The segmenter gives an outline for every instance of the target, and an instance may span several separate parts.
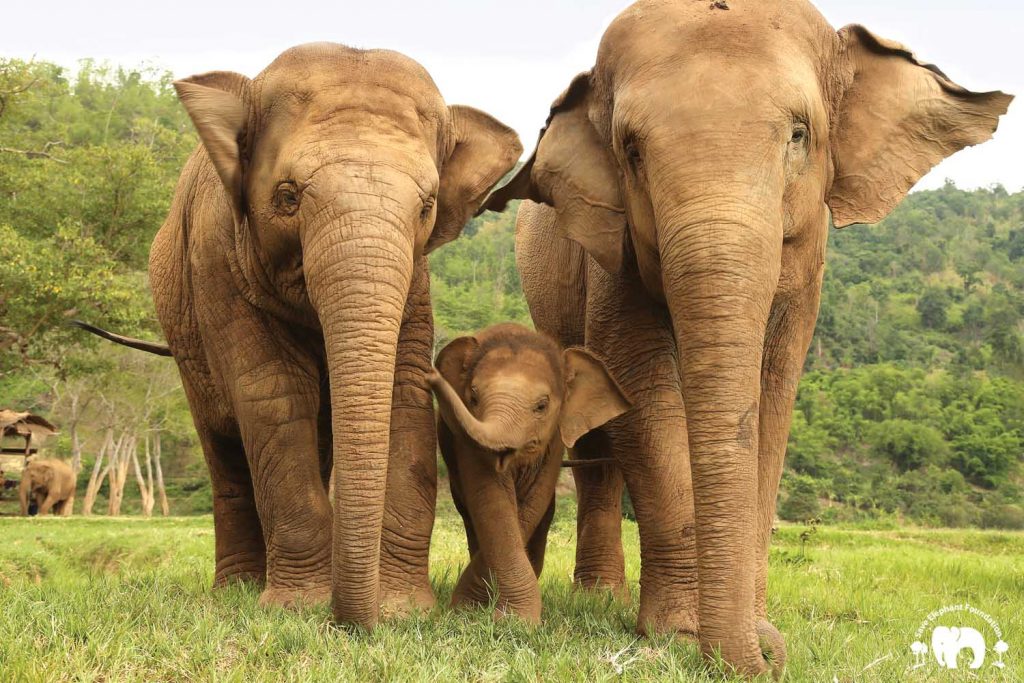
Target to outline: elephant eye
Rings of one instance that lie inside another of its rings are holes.
[[[275,209],[278,213],[288,216],[294,215],[298,210],[300,202],[300,197],[297,185],[291,181],[287,181],[279,184],[276,189],[274,194],[273,201]]]
[[[420,214],[420,219],[424,221],[428,220],[430,217],[436,204],[436,199],[433,197],[429,197],[423,201],[423,205]]]
[[[807,141],[809,137],[809,130],[806,123],[799,121],[795,123],[791,136],[790,144],[801,145]]]
[[[631,169],[635,172],[642,166],[642,156],[639,148],[637,144],[636,139],[631,136],[626,139],[624,146],[624,150],[626,157]]]
[[[469,403],[470,407],[475,407],[479,401],[478,390],[476,386],[471,386],[470,392]]]
[[[538,415],[543,415],[547,410],[549,406],[549,397],[545,396],[538,401],[534,407],[534,412]]]

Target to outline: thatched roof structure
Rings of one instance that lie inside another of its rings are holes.
[[[43,417],[26,412],[18,412],[8,409],[0,409],[0,436],[7,437],[20,437],[36,441],[40,441],[59,432],[57,428]]]

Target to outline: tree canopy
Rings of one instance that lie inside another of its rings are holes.
[[[851,519],[888,517],[928,524],[1024,527],[1024,193],[1011,194],[999,187],[965,192],[950,184],[939,190],[914,193],[881,224],[832,231],[818,326],[794,414],[779,514],[789,519]],[[169,74],[154,68],[125,69],[84,59],[74,73],[51,63],[0,59],[0,404],[44,413],[58,424],[79,423],[86,464],[115,415],[149,430],[168,430],[163,447],[170,477],[191,473],[202,480],[202,460],[190,428],[187,405],[167,359],[143,359],[67,328],[66,321],[74,316],[136,336],[160,337],[145,276],[149,247],[168,210],[182,164],[198,140],[175,96]],[[530,323],[514,260],[514,205],[507,212],[473,218],[461,237],[430,256],[437,346],[503,320]],[[203,510],[210,494],[194,485],[191,496]],[[75,447],[64,434],[57,449],[67,454]]]

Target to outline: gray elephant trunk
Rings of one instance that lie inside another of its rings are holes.
[[[517,429],[496,418],[481,420],[474,416],[451,385],[438,373],[428,379],[437,398],[442,416],[450,426],[457,426],[475,443],[485,449],[498,452],[507,451],[514,452],[526,446],[531,440],[525,429]],[[496,464],[499,471],[503,470],[508,457],[499,455]]]
[[[379,618],[380,589],[379,562],[389,455],[389,436],[397,344],[413,268],[413,246],[404,229],[385,218],[354,211],[303,236],[303,247],[306,285],[323,330],[330,389],[334,474],[334,508],[332,574],[332,604],[335,620],[372,629]]]
[[[759,420],[761,366],[766,326],[780,270],[782,235],[781,219],[773,220],[770,202],[753,203],[745,186],[742,192],[695,202],[663,202],[667,210],[656,211],[664,290],[678,345],[694,488],[700,586],[701,645],[706,653],[719,648],[725,660],[750,673],[759,673],[766,666],[759,658],[747,660],[751,653],[759,652],[755,620],[755,587],[756,565],[751,549],[756,547]]]

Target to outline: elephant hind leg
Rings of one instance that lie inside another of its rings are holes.
[[[197,422],[197,428],[211,476],[215,537],[215,567],[214,586],[219,587],[238,581],[251,581],[262,584],[266,577],[266,548],[255,500],[252,478],[240,438],[219,436]]]
[[[575,587],[583,589],[607,589],[626,597],[625,566],[621,535],[624,480],[621,470],[615,464],[573,468],[578,501],[577,522],[577,546],[574,579]],[[605,430],[596,430],[583,436],[572,450],[572,458],[582,460],[607,458],[611,456],[611,445]]]
[[[75,499],[75,495],[73,494],[65,500],[61,505],[61,514],[66,517],[72,516],[73,512],[73,508]]]

